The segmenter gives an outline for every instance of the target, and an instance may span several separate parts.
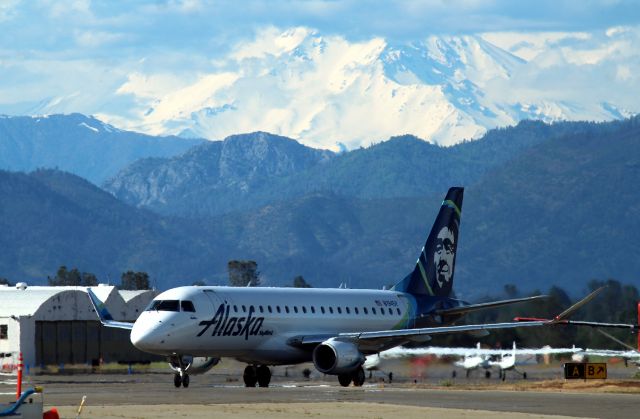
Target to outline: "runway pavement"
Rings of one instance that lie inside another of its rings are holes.
[[[477,410],[500,412],[518,412],[539,415],[557,415],[577,417],[616,418],[636,418],[640,409],[640,394],[581,393],[460,389],[455,385],[445,389],[417,388],[408,383],[393,385],[377,383],[367,384],[361,388],[342,388],[332,380],[304,381],[293,381],[286,378],[276,378],[270,388],[244,388],[238,381],[224,382],[230,378],[212,374],[192,377],[191,386],[187,389],[173,387],[171,373],[128,374],[99,374],[32,376],[24,386],[41,385],[45,388],[45,402],[47,406],[73,406],[79,403],[83,395],[87,395],[87,404],[92,406],[107,405],[112,406],[135,405],[187,405],[200,406],[213,404],[272,403],[288,404],[293,403],[316,403],[329,402],[333,404],[342,402],[371,403],[437,408]],[[1,400],[9,400],[14,385],[9,378],[0,388]]]

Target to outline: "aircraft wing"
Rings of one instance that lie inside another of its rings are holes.
[[[96,296],[90,288],[87,288],[87,292],[89,296],[92,305],[102,324],[107,327],[117,328],[131,330],[133,327],[133,323],[116,321],[113,318],[102,301]]]
[[[640,359],[640,352],[635,350],[623,351],[618,350],[596,349],[586,349],[578,353],[581,355],[591,356],[608,357],[615,357],[631,359]]]
[[[549,296],[545,295],[534,296],[514,299],[496,301],[469,305],[445,309],[436,310],[436,314],[443,316],[464,314],[470,312],[485,309],[503,306],[517,303],[526,302],[549,298]]]
[[[434,347],[412,348],[405,348],[399,346],[379,353],[381,358],[400,358],[410,356],[435,355],[438,356],[485,356],[510,354],[514,351],[506,348],[502,349],[485,349],[458,347]],[[570,354],[583,352],[583,348],[558,348],[517,348],[515,352],[517,356],[533,355],[556,354]]]
[[[427,337],[433,335],[493,330],[530,327],[539,327],[560,324],[570,315],[601,292],[604,288],[600,288],[576,303],[559,315],[551,319],[537,319],[529,321],[519,321],[499,323],[443,326],[422,328],[343,333],[331,337],[318,335],[314,336],[297,336],[289,340],[289,345],[301,347],[312,347],[321,343],[330,338],[334,338],[354,342],[363,353],[368,354],[383,351],[408,342],[416,338]]]

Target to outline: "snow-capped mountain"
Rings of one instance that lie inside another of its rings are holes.
[[[307,146],[337,150],[370,145],[396,135],[411,134],[440,145],[450,145],[479,137],[491,128],[512,125],[523,119],[538,119],[547,122],[562,120],[607,120],[627,117],[638,111],[631,91],[640,82],[630,69],[640,60],[636,52],[640,30],[617,29],[595,34],[484,34],[461,36],[433,36],[412,43],[393,43],[381,38],[353,41],[337,35],[325,35],[309,28],[299,27],[283,31],[272,27],[258,32],[254,40],[238,43],[232,52],[185,76],[173,74],[167,69],[146,67],[122,73],[110,92],[101,91],[88,99],[91,90],[43,99],[28,109],[39,114],[78,111],[92,114],[118,127],[150,134],[219,139],[242,132],[263,131],[296,139]]]

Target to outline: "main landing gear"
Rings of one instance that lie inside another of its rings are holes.
[[[340,374],[338,376],[338,380],[341,386],[347,387],[353,382],[354,387],[360,387],[364,384],[365,380],[365,373],[363,368],[360,365],[357,369],[350,373]]]
[[[252,365],[248,365],[245,369],[243,375],[243,380],[245,384],[245,387],[256,387],[256,383],[261,387],[268,387],[271,379],[271,373],[270,368],[264,365],[256,366]]]

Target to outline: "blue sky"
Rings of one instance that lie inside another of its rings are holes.
[[[477,35],[529,63],[507,79],[489,80],[490,68],[470,69],[469,77],[477,76],[477,85],[491,92],[491,101],[518,108],[524,102],[530,107],[561,118],[572,105],[586,103],[591,110],[576,114],[599,118],[592,110],[606,101],[629,113],[638,112],[635,92],[640,88],[640,77],[635,70],[640,64],[640,1],[620,0],[410,0],[404,1],[344,0],[268,0],[168,0],[164,1],[52,0],[0,0],[0,114],[91,113],[117,126],[156,134],[178,132],[174,122],[203,109],[212,110],[250,101],[256,89],[279,101],[260,104],[246,123],[247,108],[238,107],[238,124],[224,115],[228,129],[211,135],[262,129],[293,136],[305,131],[303,122],[318,115],[313,105],[321,103],[338,108],[348,103],[332,95],[330,82],[307,76],[307,85],[294,92],[287,92],[299,77],[274,89],[262,75],[270,66],[286,65],[286,60],[270,61],[276,42],[303,42],[280,34],[300,31],[307,40],[323,38],[347,55],[380,38],[392,46],[424,41],[432,35]],[[167,119],[150,121],[148,111],[203,91],[202,82],[212,93],[198,102],[179,104],[166,112]],[[301,109],[284,109],[284,104],[318,86],[327,87]],[[261,107],[271,108],[283,122],[279,125],[265,125],[260,117]],[[315,68],[336,63],[328,56],[314,63]],[[198,136],[221,121],[202,122]],[[394,133],[408,121],[395,121],[388,130]],[[250,51],[248,59],[238,59],[238,51]],[[368,138],[372,135],[354,132],[353,138]],[[319,137],[335,134],[318,132]],[[281,72],[295,71],[290,66]],[[489,71],[481,76],[476,70]]]
[[[55,54],[61,57],[81,57],[89,58],[130,57],[154,51],[193,51],[200,55],[214,56],[225,52],[239,39],[251,37],[258,28],[271,25],[279,27],[304,26],[315,28],[326,34],[339,34],[352,41],[378,36],[397,42],[419,39],[432,34],[454,34],[505,31],[586,31],[622,25],[636,25],[640,20],[640,2],[625,0],[525,0],[511,1],[471,0],[449,1],[444,0],[384,1],[348,0],[344,1],[322,0],[297,1],[283,0],[258,1],[194,0],[142,1],[95,1],[83,0],[53,1],[0,0],[0,49],[15,51],[20,50],[26,53]]]

